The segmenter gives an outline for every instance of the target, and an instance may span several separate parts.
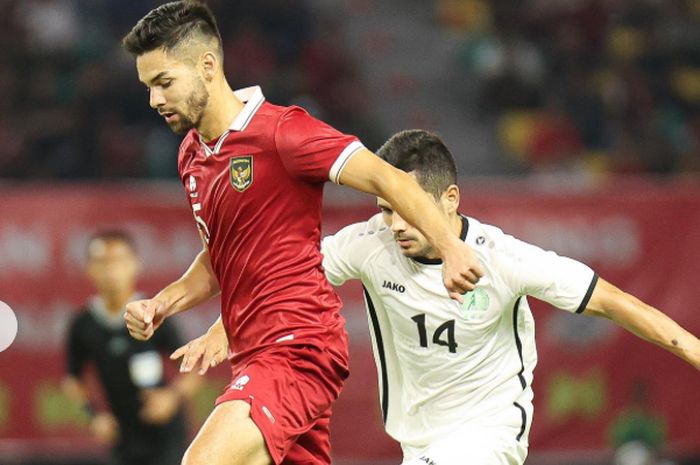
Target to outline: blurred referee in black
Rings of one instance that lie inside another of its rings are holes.
[[[125,304],[138,298],[136,294],[136,283],[141,267],[132,238],[123,231],[104,231],[93,235],[88,244],[86,271],[97,292],[77,314],[69,326],[66,349],[67,357],[66,376],[63,383],[64,392],[83,407],[90,417],[90,430],[99,441],[113,447],[109,465],[179,465],[187,444],[187,428],[182,408],[183,400],[191,397],[201,383],[196,375],[179,375],[166,385],[164,378],[164,365],[168,354],[182,345],[183,341],[170,320],[166,320],[154,337],[148,341],[138,341],[130,337],[124,323],[123,315]],[[89,361],[93,364],[111,411],[94,411],[88,386],[81,378]]]

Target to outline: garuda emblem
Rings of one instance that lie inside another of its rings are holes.
[[[245,191],[253,182],[253,161],[252,156],[241,156],[237,157],[230,158],[230,181],[233,188],[240,192]]]

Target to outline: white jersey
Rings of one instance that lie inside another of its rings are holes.
[[[595,273],[583,263],[541,249],[505,234],[500,229],[463,216],[462,239],[472,247],[486,270],[475,291],[466,294],[464,305],[452,300],[443,285],[441,260],[410,259],[403,255],[379,214],[365,222],[351,225],[322,241],[323,264],[329,281],[337,286],[351,279],[360,279],[363,285],[379,381],[380,400],[387,432],[402,444],[405,451],[426,446],[457,428],[468,424],[512,427],[514,438],[526,447],[532,416],[532,377],[537,358],[534,337],[534,321],[525,296],[531,295],[569,312],[581,312],[587,304],[597,280]]]

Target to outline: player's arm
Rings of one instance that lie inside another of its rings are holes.
[[[662,347],[678,356],[700,370],[700,340],[662,312],[599,278],[590,300],[583,313],[603,317],[611,320],[639,337]]]
[[[483,274],[482,266],[473,251],[451,231],[447,221],[427,194],[410,175],[392,166],[366,149],[360,149],[350,157],[340,174],[339,183],[382,198],[389,202],[404,219],[419,229],[433,246],[443,260],[443,275],[444,283],[453,298],[460,299],[459,295],[473,289],[478,280]]]
[[[151,299],[139,300],[128,304],[124,318],[130,333],[137,340],[147,340],[151,338],[155,330],[161,325],[165,318],[189,309],[220,293],[219,284],[212,267],[208,249],[204,247],[181,278],[167,286]]]

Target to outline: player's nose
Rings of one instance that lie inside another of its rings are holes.
[[[165,105],[166,102],[162,92],[161,92],[155,88],[152,88],[149,94],[149,103],[152,109],[157,109]]]
[[[407,224],[403,218],[395,212],[394,212],[392,216],[391,230],[395,233],[398,232],[402,232],[406,230],[407,228]]]

